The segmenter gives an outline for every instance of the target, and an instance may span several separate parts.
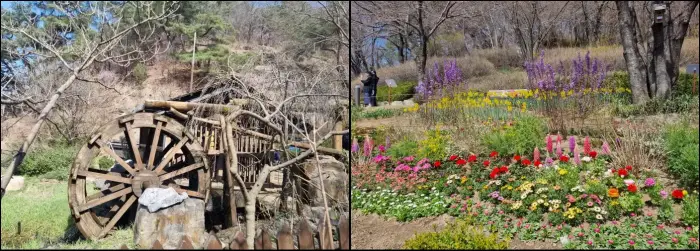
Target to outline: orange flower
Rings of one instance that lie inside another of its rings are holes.
[[[618,189],[614,188],[610,188],[608,191],[608,196],[612,198],[614,198],[619,197],[619,193]]]

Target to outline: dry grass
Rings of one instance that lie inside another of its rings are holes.
[[[525,73],[503,72],[497,71],[497,69],[517,68],[522,70],[522,60],[517,52],[511,48],[505,49],[490,49],[476,50],[470,55],[456,58],[458,65],[463,73],[463,79],[469,80],[469,85],[476,88],[486,87],[502,89],[523,86],[526,79]],[[545,62],[558,67],[560,60],[566,69],[570,69],[572,60],[578,58],[579,52],[581,57],[585,57],[586,52],[590,51],[592,58],[596,58],[610,65],[612,70],[618,70],[627,71],[621,45],[607,45],[594,47],[565,47],[545,49]],[[377,69],[377,75],[382,79],[390,78],[399,81],[416,81],[418,76],[414,61],[396,66]],[[697,63],[700,53],[698,48],[700,40],[696,37],[685,39],[681,52],[680,67],[684,69],[686,64]],[[427,69],[432,68],[434,61],[440,64],[451,57],[437,57],[428,59]],[[352,81],[353,85],[361,83],[359,78]],[[496,83],[489,83],[484,81],[493,81]],[[519,75],[523,79],[516,79]]]

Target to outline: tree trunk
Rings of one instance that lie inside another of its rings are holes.
[[[627,1],[616,1],[618,12],[620,35],[623,47],[623,53],[626,63],[627,69],[629,73],[631,89],[634,103],[639,104],[647,102],[649,98],[646,85],[646,76],[644,66],[637,45],[637,40],[634,22],[635,16],[632,9]]]
[[[250,198],[246,202],[245,208],[246,214],[246,242],[249,249],[254,249],[254,241],[256,229],[255,228],[256,223],[255,214],[256,207],[255,209],[256,199],[257,195],[253,195],[251,194]]]
[[[14,173],[22,163],[25,156],[29,148],[35,139],[48,114],[56,104],[58,99],[63,93],[73,82],[77,78],[77,73],[75,71],[59,88],[42,110],[37,121],[32,128],[30,132],[5,172],[4,176],[0,182],[0,199],[4,198],[5,190],[11,179]],[[93,63],[91,59],[88,63]],[[86,67],[90,64],[87,64],[83,67]]]

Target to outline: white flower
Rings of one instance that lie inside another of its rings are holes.
[[[601,220],[603,220],[603,216],[601,214],[597,214],[596,217],[596,219]]]
[[[585,162],[590,162],[592,160],[591,157],[587,156],[584,157],[580,159]]]
[[[596,206],[596,207],[593,208],[593,211],[597,212],[601,212],[601,208]]]
[[[436,187],[432,187],[431,191],[432,190],[436,190]]]
[[[522,198],[520,199],[525,199],[527,197],[527,193],[523,193],[520,197]]]
[[[501,181],[499,180],[498,180],[494,183],[497,185],[501,185]]]
[[[538,199],[537,202],[539,204],[541,204],[545,202],[541,199]]]
[[[451,179],[447,181],[447,184],[450,184],[454,181]]]
[[[612,172],[609,168],[604,174],[604,177],[610,177],[612,176]]]
[[[624,183],[629,186],[630,185],[634,184],[635,182],[635,181],[630,179],[626,179],[625,181],[624,179]]]

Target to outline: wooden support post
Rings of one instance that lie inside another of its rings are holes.
[[[343,148],[341,147],[343,146],[342,143],[343,135],[341,134],[340,134],[332,136],[334,137],[334,149],[342,152]],[[335,124],[334,131],[342,131],[343,129],[343,121],[337,121]]]
[[[191,78],[189,88],[189,92],[192,92],[193,86],[193,77],[195,60],[196,42],[196,31],[194,34],[193,50],[191,68]]]

